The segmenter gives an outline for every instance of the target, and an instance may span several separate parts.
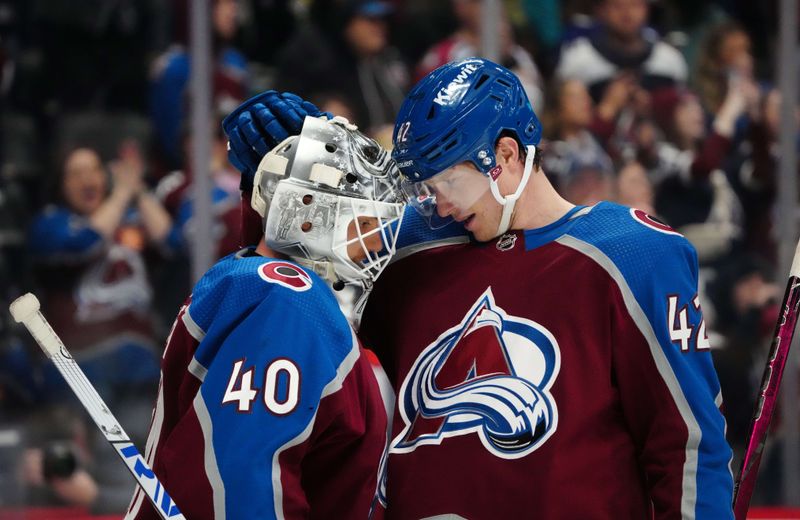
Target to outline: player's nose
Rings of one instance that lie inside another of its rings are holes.
[[[437,196],[436,203],[436,209],[437,213],[441,218],[445,218],[453,214],[455,208],[454,204],[449,201],[446,197]]]
[[[382,238],[380,232],[375,232],[364,238],[364,242],[366,247],[369,252],[373,253],[381,251],[384,248]]]

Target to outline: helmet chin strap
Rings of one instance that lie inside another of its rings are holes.
[[[500,235],[508,231],[511,223],[511,218],[517,201],[526,187],[532,172],[534,157],[537,149],[532,145],[526,146],[527,154],[522,178],[519,183],[514,193],[506,196],[501,195],[496,180],[491,180],[490,185],[491,192],[496,200],[503,208],[501,218],[496,235]]]

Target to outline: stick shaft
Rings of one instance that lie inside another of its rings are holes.
[[[736,520],[745,520],[754,489],[759,466],[769,428],[777,400],[778,392],[794,333],[800,310],[800,277],[796,276],[794,268],[789,280],[781,307],[781,312],[770,349],[767,363],[762,379],[758,400],[752,421],[746,449],[737,480],[734,495],[734,511]]]
[[[40,311],[36,310],[21,321],[57,368],[105,437],[110,443],[154,505],[157,512],[165,520],[184,520],[184,518],[140,453],[95,389]]]

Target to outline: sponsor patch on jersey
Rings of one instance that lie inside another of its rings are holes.
[[[476,434],[487,451],[500,458],[513,459],[524,457],[543,445],[557,429],[558,409],[549,391],[560,371],[560,352],[556,339],[546,328],[530,320],[509,315],[495,303],[492,291],[489,287],[466,313],[462,321],[442,334],[419,355],[404,380],[398,395],[398,406],[405,428],[392,440],[391,453],[408,453],[423,445],[440,445],[449,437]]]
[[[277,261],[272,261],[263,264],[258,267],[258,274],[264,281],[277,284],[297,292],[305,291],[311,288],[312,284],[312,279],[303,269],[289,262]]]
[[[513,249],[515,245],[517,239],[517,235],[513,233],[506,233],[499,238],[496,244],[496,248],[500,251],[507,251]]]
[[[669,226],[639,209],[631,208],[630,213],[635,220],[639,223],[642,224],[651,229],[662,233],[680,236],[682,235]]]

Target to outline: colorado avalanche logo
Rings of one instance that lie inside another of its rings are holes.
[[[556,340],[548,330],[533,321],[508,315],[496,304],[490,287],[474,304],[461,323],[445,332],[419,355],[402,385],[399,396],[399,411],[406,426],[392,442],[391,452],[407,454],[423,444],[441,444],[446,437],[477,434],[485,448],[496,456],[507,459],[524,457],[540,447],[556,431],[558,419],[557,407],[549,391],[560,370],[560,352]]]
[[[297,292],[302,292],[310,289],[312,285],[312,281],[309,275],[301,268],[289,262],[277,261],[273,261],[262,264],[258,268],[258,274],[264,281],[277,284]]]
[[[642,210],[631,208],[630,213],[635,220],[649,228],[662,233],[680,236],[682,235],[669,226],[657,220]]]

